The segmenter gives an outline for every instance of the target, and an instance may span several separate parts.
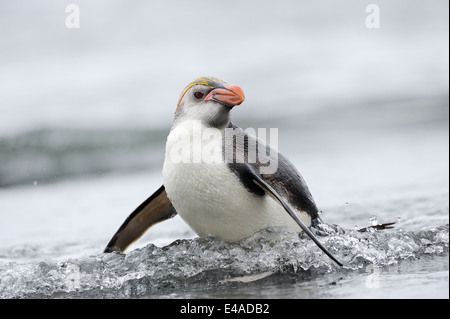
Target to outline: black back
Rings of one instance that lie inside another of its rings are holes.
[[[284,156],[271,148],[262,141],[253,136],[249,135],[243,130],[232,123],[231,122],[228,128],[233,130],[233,135],[224,135],[224,159],[231,171],[237,175],[242,183],[248,190],[256,196],[265,196],[265,192],[257,185],[253,181],[252,176],[253,172],[259,176],[275,190],[296,209],[302,211],[306,212],[310,215],[313,224],[320,220],[318,214],[318,210],[313,198],[304,180],[293,164]],[[261,173],[261,167],[268,166],[267,159],[271,161],[278,161],[278,166],[275,172],[270,174],[265,174]],[[261,154],[260,150],[265,150],[267,154]],[[265,161],[261,162],[261,157],[266,157]],[[230,155],[230,149],[234,151]],[[249,162],[249,159],[257,159]],[[252,153],[256,151],[256,156]]]

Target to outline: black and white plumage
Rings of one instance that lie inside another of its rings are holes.
[[[310,231],[308,227],[320,221],[318,210],[305,182],[294,166],[282,155],[232,123],[230,117],[231,108],[244,102],[244,94],[239,87],[230,85],[219,79],[207,77],[192,81],[184,90],[178,104],[173,124],[167,140],[163,174],[164,185],[130,215],[116,233],[106,247],[105,252],[124,251],[131,243],[139,238],[151,225],[179,214],[184,221],[200,236],[214,236],[226,241],[237,241],[258,231],[270,227],[287,227],[296,231],[302,230],[310,236],[322,250],[336,262],[341,265],[326,249]],[[267,169],[270,163],[276,163],[276,169],[271,171]],[[260,160],[262,155],[266,156],[265,161]]]

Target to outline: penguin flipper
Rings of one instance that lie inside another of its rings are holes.
[[[294,220],[300,227],[314,242],[317,246],[335,262],[340,266],[343,266],[322,244],[310,230],[301,220],[296,213],[284,199],[278,193],[274,188],[265,181],[248,166],[247,165],[248,169],[247,174],[251,174],[253,182],[260,187],[263,191],[274,199],[281,204],[286,211]]]
[[[114,235],[104,250],[105,253],[109,253],[115,251],[121,252],[125,251],[128,246],[138,239],[152,226],[167,219],[174,217],[177,213],[167,196],[164,185],[162,185],[158,190],[133,211],[127,218]]]

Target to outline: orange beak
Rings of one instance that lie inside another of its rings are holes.
[[[217,88],[213,90],[205,97],[204,101],[213,100],[223,104],[229,106],[233,107],[242,103],[245,99],[243,91],[239,86],[234,85],[224,84],[223,87],[225,88]]]

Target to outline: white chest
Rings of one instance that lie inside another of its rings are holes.
[[[166,154],[163,170],[164,185],[169,198],[179,214],[199,236],[215,236],[227,241],[234,241],[250,235],[259,230],[269,227],[289,227],[300,231],[298,226],[277,202],[269,196],[259,197],[251,193],[242,185],[237,177],[222,160],[222,140],[220,131],[213,132],[208,128],[204,128],[197,122],[190,122],[186,121],[172,130],[167,139]],[[300,215],[303,219],[308,217],[305,213]]]

